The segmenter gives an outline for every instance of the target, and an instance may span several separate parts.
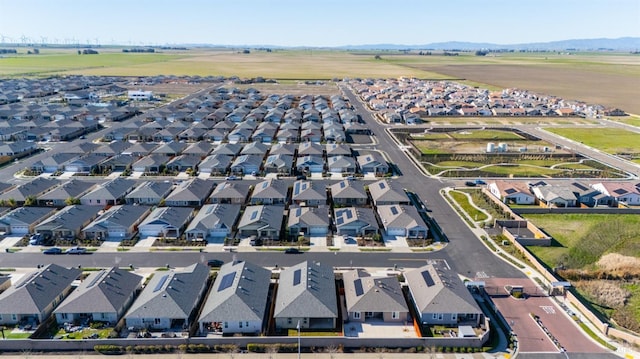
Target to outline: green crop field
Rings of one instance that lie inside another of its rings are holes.
[[[553,133],[601,150],[611,154],[632,153],[640,153],[640,134],[625,130],[616,128],[546,128],[546,130]]]

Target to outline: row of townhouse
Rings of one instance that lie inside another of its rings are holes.
[[[74,268],[64,268],[54,264],[46,265],[17,282],[0,294],[0,325],[21,323],[37,325],[53,314],[59,326],[101,322],[113,325],[123,318],[127,327],[136,330],[170,330],[183,331],[197,323],[198,335],[217,334],[241,334],[254,335],[264,333],[268,322],[273,321],[276,331],[291,329],[337,329],[342,305],[346,308],[345,322],[404,323],[414,319],[421,325],[441,325],[478,328],[483,321],[483,313],[462,281],[445,263],[437,261],[404,273],[405,283],[400,283],[396,275],[373,275],[361,269],[342,272],[344,287],[344,304],[337,290],[336,276],[332,267],[316,262],[305,261],[278,271],[278,279],[272,281],[272,271],[249,262],[233,261],[223,265],[210,289],[208,284],[209,268],[199,263],[183,268],[155,273],[143,288],[142,277],[129,271],[114,267],[92,272],[74,288],[73,284],[80,276],[81,270]],[[277,288],[273,303],[268,299],[271,287]],[[402,286],[409,288],[410,300],[406,301]]]
[[[548,207],[588,207],[605,206],[616,207],[621,205],[626,206],[640,206],[640,185],[629,182],[607,181],[590,183],[578,181],[568,181],[561,183],[548,184],[543,181],[531,183],[512,181],[493,181],[488,184],[488,190],[495,196],[505,203],[522,204],[538,204]]]
[[[257,236],[265,238],[280,238],[284,227],[287,236],[327,236],[333,227],[339,235],[361,236],[379,233],[381,224],[385,235],[415,238],[427,238],[428,228],[404,192],[385,180],[373,182],[368,186],[368,195],[361,181],[342,180],[327,187],[316,181],[298,180],[289,188],[283,180],[270,179],[257,183],[253,188],[240,181],[228,181],[216,184],[212,181],[195,179],[174,185],[170,183],[146,181],[136,186],[134,180],[116,179],[101,185],[74,180],[65,183],[37,198],[34,204],[51,205],[47,207],[28,206],[17,208],[0,217],[0,230],[10,234],[40,233],[46,238],[60,239],[71,238],[100,239],[129,239],[138,232],[144,236],[179,237],[183,235],[190,240],[230,237],[237,231],[240,237]],[[77,206],[69,203],[74,194],[94,188],[85,195],[79,197]],[[368,207],[369,197],[374,208]],[[335,207],[331,214],[329,203]],[[151,210],[154,205],[165,205]],[[54,207],[65,207],[57,212]]]
[[[500,91],[491,91],[450,81],[429,81],[412,78],[402,78],[400,79],[371,79],[351,80],[350,85],[371,108],[381,112],[386,121],[392,123],[397,122],[414,123],[420,121],[420,117],[441,116],[546,116],[595,116],[603,114],[609,116],[624,115],[624,111],[617,109],[607,109],[600,105],[574,101],[568,101],[558,97],[542,95],[519,89],[507,89]]]

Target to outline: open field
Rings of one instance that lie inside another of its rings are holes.
[[[630,116],[614,117],[608,117],[609,120],[620,122],[633,126],[640,127],[640,116],[636,115],[628,115]]]
[[[596,148],[611,154],[636,154],[640,153],[640,134],[616,128],[599,128],[595,129],[581,128],[546,128],[546,130],[553,133],[585,144],[591,147]]]
[[[535,125],[540,126],[563,125],[595,125],[595,120],[585,118],[573,117],[495,117],[491,116],[479,117],[447,117],[422,117],[423,121],[427,122],[431,125],[442,126],[468,125],[472,126],[479,125],[502,125],[506,126],[517,125]]]

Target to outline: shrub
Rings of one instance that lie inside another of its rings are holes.
[[[114,345],[95,345],[94,348],[95,351],[100,353],[103,354],[120,354],[124,352],[122,346]]]

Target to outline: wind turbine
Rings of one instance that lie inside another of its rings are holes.
[[[21,41],[24,47],[25,45],[25,47],[28,45],[26,45],[28,38],[29,37],[27,37],[23,34],[21,37]]]
[[[43,47],[46,45],[48,39],[46,38],[48,37],[41,36],[41,43]]]

